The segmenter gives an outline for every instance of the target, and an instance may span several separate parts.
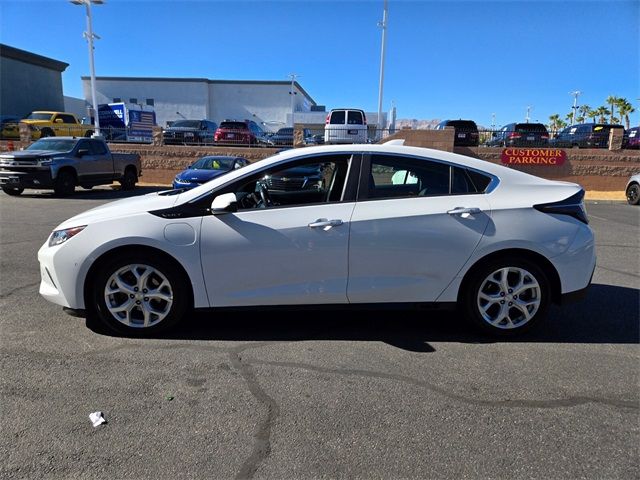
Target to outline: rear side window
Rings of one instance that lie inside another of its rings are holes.
[[[516,131],[521,132],[529,132],[542,133],[546,133],[547,131],[546,127],[542,124],[536,123],[521,123],[516,125]]]
[[[63,123],[70,124],[75,124],[76,122],[75,118],[73,116],[69,115],[59,115],[55,118],[58,119],[62,119],[63,121]]]
[[[105,144],[102,142],[97,140],[93,140],[89,142],[90,144],[90,150],[91,154],[98,155],[102,155],[107,154],[107,150]]]
[[[335,111],[331,112],[330,124],[339,124],[341,125],[345,123],[345,113],[347,113],[343,110],[337,110],[339,111]]]
[[[484,193],[488,187],[491,182],[491,177],[472,170],[468,170],[464,169],[467,175],[472,184],[473,188],[473,193]]]
[[[353,125],[363,125],[364,123],[362,112],[358,111],[348,111],[348,124]]]

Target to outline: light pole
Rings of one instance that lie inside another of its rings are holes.
[[[290,126],[294,127],[295,126],[294,117],[294,95],[296,94],[295,89],[295,81],[298,76],[299,78],[299,75],[295,73],[288,74],[291,79],[291,87],[290,96],[291,120],[292,125]]]
[[[104,0],[70,0],[71,3],[75,5],[83,5],[86,7],[87,29],[82,35],[87,39],[89,48],[90,81],[93,111],[94,111],[95,136],[100,136],[100,128],[98,110],[96,98],[94,56],[94,51],[93,40],[101,38],[93,32],[91,10],[91,4],[100,5],[104,3]]]
[[[575,125],[576,121],[575,122],[576,116],[576,109],[578,108],[577,103],[577,99],[580,94],[581,96],[581,91],[577,91],[570,92],[568,93],[574,97],[574,100],[572,110],[572,124]]]
[[[378,26],[382,29],[381,54],[379,83],[379,88],[378,107],[377,116],[378,128],[383,128],[381,116],[382,114],[383,90],[384,76],[385,52],[386,44],[386,34],[388,10],[388,0],[384,0],[383,14],[383,18],[381,22],[378,22]]]
[[[527,123],[529,123],[530,117],[530,111],[531,111],[533,107],[531,106],[527,106],[526,116],[525,121]]]

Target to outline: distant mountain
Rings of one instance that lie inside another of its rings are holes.
[[[401,129],[406,126],[419,130],[429,129],[433,129],[442,121],[439,119],[425,120],[411,119],[396,119],[396,128]]]

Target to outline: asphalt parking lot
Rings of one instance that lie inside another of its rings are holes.
[[[123,195],[104,188],[61,199],[44,192],[13,198],[0,192],[0,477],[5,478],[442,478],[636,478],[640,477],[640,361],[639,338],[640,279],[639,208],[620,203],[587,204],[598,247],[598,263],[589,297],[582,303],[552,309],[545,325],[516,341],[498,341],[475,334],[453,313],[379,311],[196,314],[168,338],[145,340],[112,337],[83,319],[70,317],[38,295],[39,271],[35,253],[53,228],[65,218]],[[87,415],[99,409],[109,423],[93,429]]]

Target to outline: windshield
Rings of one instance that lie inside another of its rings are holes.
[[[232,169],[234,162],[235,158],[215,157],[203,157],[192,165],[191,168],[194,169],[220,170],[227,171]]]
[[[26,118],[26,119],[33,120],[50,120],[52,116],[53,115],[49,113],[45,113],[31,112]]]
[[[193,128],[197,129],[200,125],[200,121],[194,120],[179,120],[174,122],[171,126],[171,128],[177,127],[188,128]]]
[[[47,150],[59,152],[66,152],[70,151],[74,148],[75,144],[75,140],[65,139],[61,139],[48,138],[44,139],[40,139],[29,146],[26,150]]]
[[[277,135],[293,135],[293,128],[282,128],[277,131]]]

